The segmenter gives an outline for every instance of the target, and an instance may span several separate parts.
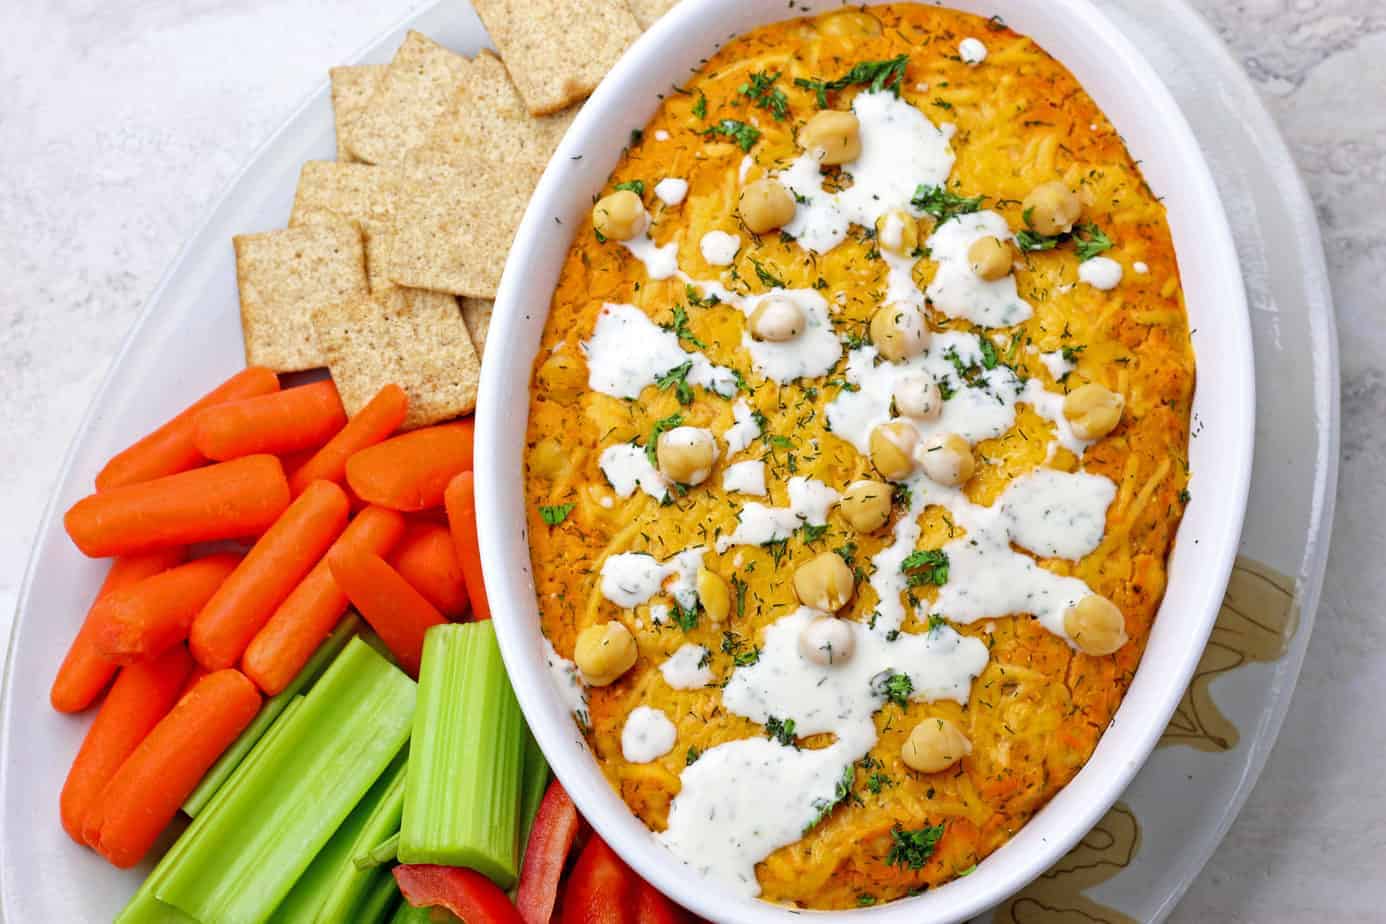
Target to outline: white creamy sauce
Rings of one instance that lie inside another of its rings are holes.
[[[1135,261],[1132,266],[1133,271],[1138,274],[1149,274],[1149,267],[1144,261]]]
[[[649,763],[672,751],[677,736],[676,728],[663,712],[647,706],[637,706],[628,716],[622,731],[621,740],[623,757],[630,763]]]
[[[542,642],[546,663],[553,681],[563,701],[583,726],[589,725],[588,707],[586,690],[576,664],[558,654],[547,637],[543,637]]]
[[[1103,537],[1107,510],[1116,494],[1116,485],[1107,477],[1080,472],[1070,473],[1048,468],[1040,468],[1014,479],[1006,488],[999,501],[1008,522],[1008,531],[1013,542],[1041,556],[1078,560],[1095,550]]]
[[[663,179],[654,186],[654,195],[667,206],[675,206],[681,204],[686,197],[689,185],[685,179],[672,177]]]
[[[784,229],[803,246],[817,253],[829,251],[844,239],[853,223],[872,229],[880,216],[893,209],[911,209],[910,201],[919,184],[941,185],[946,181],[955,159],[946,135],[918,109],[889,91],[859,93],[851,106],[860,123],[861,155],[841,168],[854,179],[851,187],[836,193],[824,191],[818,158],[804,152],[777,178],[801,198],[794,218]]]
[[[748,318],[761,302],[772,296],[785,298],[795,303],[803,311],[806,321],[805,329],[795,338],[782,342],[755,340],[748,331],[743,332],[742,345],[751,356],[753,368],[767,378],[780,383],[826,375],[841,357],[843,348],[828,316],[826,301],[818,291],[811,289],[777,289],[766,293],[736,298],[734,303]]]
[[[735,545],[760,545],[788,538],[803,525],[822,525],[826,523],[828,510],[839,500],[839,493],[818,480],[795,475],[788,483],[789,507],[768,506],[755,502],[746,503],[738,515],[738,525],[734,532],[717,540],[717,550],[720,554]]]
[[[654,322],[639,308],[633,305],[609,303],[604,305],[597,319],[591,338],[581,344],[589,367],[588,386],[594,391],[620,398],[633,399],[665,373],[689,361],[692,366],[686,378],[689,383],[709,389],[725,397],[735,394],[738,383],[733,370],[712,364],[703,353],[684,351],[675,332],[665,330]]]
[[[629,609],[646,602],[657,593],[666,588],[682,608],[691,609],[697,604],[696,573],[702,563],[705,550],[703,546],[696,546],[676,554],[662,563],[647,553],[618,553],[608,556],[601,566],[601,590],[603,597],[620,607]]]
[[[672,611],[672,609],[669,605],[661,603],[650,604],[649,611],[650,620],[652,625],[661,625],[668,622]]]
[[[755,162],[753,158],[749,154],[744,156],[739,166],[738,174],[739,182],[744,185],[747,177],[751,168]]]
[[[709,666],[710,654],[705,647],[690,643],[686,643],[660,665],[660,670],[666,683],[673,689],[682,690],[699,689],[707,686],[716,678]]]
[[[665,130],[661,129],[655,132],[655,138],[659,141],[667,141],[670,137],[669,133]]]
[[[704,259],[708,264],[716,266],[727,266],[733,263],[741,245],[741,240],[739,236],[718,230],[714,230],[706,233],[700,240],[700,251]]]
[[[963,38],[959,45],[959,54],[963,62],[970,65],[980,64],[986,59],[988,51],[986,45],[975,37]]]
[[[734,423],[721,436],[727,447],[726,455],[729,458],[742,451],[761,435],[761,429],[748,402],[743,398],[738,398],[733,404],[732,410]]]
[[[1039,354],[1041,361],[1056,382],[1060,381],[1074,369],[1075,363],[1065,357],[1062,349],[1049,352],[1043,352]]]
[[[663,246],[656,245],[646,232],[636,237],[619,243],[644,264],[648,276],[653,280],[664,280],[678,273],[677,255],[678,240],[671,240]]]
[[[760,460],[748,460],[727,465],[723,473],[723,487],[725,491],[752,495],[763,496],[767,494],[764,462]]]
[[[984,280],[972,270],[968,256],[969,247],[980,238],[993,236],[1005,242],[1014,239],[1005,218],[992,211],[984,210],[959,216],[939,224],[927,242],[931,256],[938,264],[936,275],[925,291],[936,309],[952,318],[963,318],[983,327],[1002,327],[1022,323],[1033,315],[1033,307],[1018,295],[1014,274],[1009,274],[993,281]]]
[[[1120,283],[1123,273],[1121,265],[1111,258],[1099,256],[1084,261],[1079,264],[1078,276],[1080,281],[1104,291],[1113,289]]]
[[[599,468],[617,495],[623,498],[631,497],[637,488],[657,500],[663,501],[669,493],[669,482],[651,463],[644,448],[630,443],[622,443],[606,447],[599,459]]]

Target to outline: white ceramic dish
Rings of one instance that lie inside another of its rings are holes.
[[[868,909],[832,913],[842,922],[953,922],[978,913],[1025,885],[1071,847],[1110,807],[1150,753],[1186,687],[1213,624],[1236,551],[1249,487],[1253,444],[1254,390],[1250,328],[1237,256],[1218,193],[1194,136],[1169,93],[1140,53],[1087,0],[960,0],[949,5],[986,17],[996,15],[1037,42],[1070,69],[1121,132],[1151,187],[1166,200],[1188,306],[1198,366],[1193,425],[1216,438],[1192,441],[1192,494],[1170,562],[1168,587],[1140,668],[1126,698],[1087,766],[1019,834],[983,862],[974,874],[912,899]],[[560,779],[593,825],[640,873],[689,908],[714,921],[754,924],[800,920],[806,914],[739,897],[685,867],[664,850],[606,782],[551,681],[543,659],[526,535],[522,478],[526,417],[515,412],[517,397],[527,393],[531,368],[570,235],[616,163],[630,130],[641,127],[659,106],[659,93],[682,78],[723,39],[767,22],[837,8],[838,0],[805,0],[788,11],[779,0],[685,0],[635,44],[586,104],[541,180],[511,251],[491,330],[478,410],[478,514],[487,581],[505,660],[526,716]]]

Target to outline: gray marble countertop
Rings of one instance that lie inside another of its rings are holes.
[[[160,3],[55,0],[0,5],[0,87],[0,394],[0,490],[7,512],[0,524],[0,640],[7,637],[29,548],[64,453],[114,353],[158,279],[236,171],[327,72],[408,13],[410,1],[322,0]],[[1290,713],[1264,774],[1231,832],[1173,917],[1179,921],[1373,921],[1386,919],[1386,778],[1379,766],[1386,742],[1380,704],[1360,695],[1359,677],[1386,669],[1386,574],[1380,554],[1386,528],[1386,327],[1380,323],[1386,260],[1386,3],[1381,0],[1193,0],[1249,71],[1284,133],[1319,211],[1336,302],[1342,351],[1342,461],[1337,518],[1320,616]]]

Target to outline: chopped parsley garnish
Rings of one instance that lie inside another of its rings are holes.
[[[676,413],[656,421],[653,425],[645,447],[646,455],[651,465],[657,466],[657,443],[660,436],[665,432],[681,426],[683,422],[683,414]]]
[[[1086,223],[1078,226],[1074,229],[1073,236],[1075,242],[1076,252],[1080,262],[1086,261],[1112,248],[1114,243],[1096,224]]]
[[[1079,355],[1086,349],[1086,345],[1080,345],[1076,346],[1063,346],[1061,349],[1061,355],[1064,361],[1071,363],[1076,363]]]
[[[886,701],[894,703],[902,708],[907,706],[909,697],[913,690],[913,683],[908,674],[887,670],[873,677],[871,683],[874,692],[885,697]]]
[[[768,716],[765,725],[765,729],[768,737],[786,747],[798,747],[795,743],[795,721],[790,719],[781,720],[774,716]]]
[[[1184,504],[1188,504],[1191,499],[1191,492],[1186,488],[1179,493],[1179,500]]]
[[[673,607],[673,617],[675,622],[683,631],[688,632],[696,628],[698,623],[698,606],[697,601],[687,609],[675,599]]]
[[[986,196],[964,197],[952,192],[945,187],[921,183],[917,188],[911,201],[913,207],[933,217],[940,224],[960,215],[978,212]]]
[[[773,85],[780,76],[778,71],[750,73],[748,82],[741,85],[738,91],[740,95],[748,97],[753,104],[770,112],[776,121],[782,121],[788,117],[788,100],[784,93]]]
[[[901,564],[901,571],[906,574],[909,588],[930,585],[940,586],[947,583],[949,575],[949,560],[947,554],[938,548],[930,550],[918,550],[907,556]]]
[[[705,119],[707,114],[707,100],[704,92],[698,89],[698,98],[692,106],[692,114],[699,119]]]
[[[886,787],[893,785],[892,779],[885,774],[878,771],[873,773],[867,778],[866,787],[872,794],[878,794]]]
[[[892,505],[907,510],[912,506],[912,492],[908,485],[902,484],[897,484],[894,488],[892,496]]]
[[[572,503],[554,505],[540,505],[538,509],[542,520],[547,526],[555,526],[561,524],[576,506]]]
[[[784,280],[775,275],[764,266],[760,261],[753,257],[749,257],[759,280],[764,286],[775,288],[786,288]]]
[[[770,554],[774,567],[778,568],[787,553],[787,539],[776,539],[762,543],[762,548],[765,548]]]
[[[673,368],[656,378],[656,384],[660,390],[666,390],[673,386],[679,403],[686,406],[692,403],[694,395],[691,387],[685,379],[692,368],[691,360]]]
[[[998,358],[995,346],[990,340],[983,338],[979,338],[979,343],[982,360],[982,365],[984,369],[989,370],[994,369],[998,364]]]
[[[711,293],[703,297],[699,296],[696,288],[692,284],[687,284],[685,294],[687,300],[692,307],[710,307],[720,304],[720,299],[715,293]]]
[[[619,191],[623,190],[630,191],[643,198],[645,191],[645,185],[643,180],[636,179],[616,184],[614,188]]]
[[[826,80],[815,78],[795,78],[795,85],[815,92],[819,109],[825,109],[829,106],[828,93],[838,91],[854,85],[867,85],[874,93],[888,88],[897,95],[908,64],[908,55],[901,55],[888,60],[859,62],[845,74],[833,80]]]
[[[721,646],[722,652],[730,656],[736,667],[743,667],[752,665],[758,662],[760,652],[758,648],[753,647],[747,648],[741,638],[736,632],[724,631]]]
[[[820,798],[813,801],[813,806],[816,810],[816,815],[803,830],[806,833],[823,821],[834,808],[849,796],[855,777],[855,766],[849,763],[844,769],[842,776],[835,785],[833,797],[829,799]]]
[[[709,139],[718,136],[723,136],[734,142],[745,152],[749,152],[761,136],[761,132],[753,126],[739,120],[723,119],[717,123],[705,130],[704,135]]]
[[[689,327],[689,320],[686,309],[682,306],[676,306],[672,310],[673,319],[671,323],[660,325],[663,329],[674,333],[679,340],[686,341],[693,346],[700,349],[707,349],[707,345],[692,333]]]
[[[907,867],[912,870],[920,870],[934,853],[938,842],[944,834],[945,828],[943,824],[926,826],[920,830],[909,831],[897,824],[892,828],[891,833],[893,842],[886,859],[889,865]]]
[[[1016,238],[1017,244],[1023,252],[1041,251],[1052,250],[1060,243],[1064,236],[1060,235],[1049,236],[1041,234],[1033,229],[1032,220],[1033,207],[1025,209],[1021,214],[1026,227],[1017,233]]]
[[[816,525],[805,524],[799,527],[799,532],[802,539],[806,545],[811,544],[821,539],[826,533],[828,528],[826,524]]]
[[[690,746],[687,751],[685,757],[685,766],[690,766],[697,761],[702,754],[701,749],[696,746]]]
[[[932,634],[947,625],[945,618],[937,614],[931,614],[928,619],[927,628],[927,633]]]
[[[874,906],[877,902],[877,898],[873,895],[869,893],[861,893],[857,895],[856,904],[860,907],[867,907]]]

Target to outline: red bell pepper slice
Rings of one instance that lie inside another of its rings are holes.
[[[561,924],[635,924],[634,908],[639,879],[599,836],[593,833],[572,871],[566,886],[562,907]]]
[[[681,907],[675,904],[645,880],[639,878],[637,888],[635,919],[636,924],[689,924],[693,919],[691,915]]]
[[[516,898],[516,905],[524,924],[551,924],[561,877],[579,828],[579,816],[571,799],[558,781],[554,780],[547,788],[536,815],[524,855]]]
[[[406,864],[394,867],[394,876],[404,898],[414,907],[437,906],[445,908],[468,924],[523,924],[520,914],[504,892],[482,874],[470,869],[429,864]]]

